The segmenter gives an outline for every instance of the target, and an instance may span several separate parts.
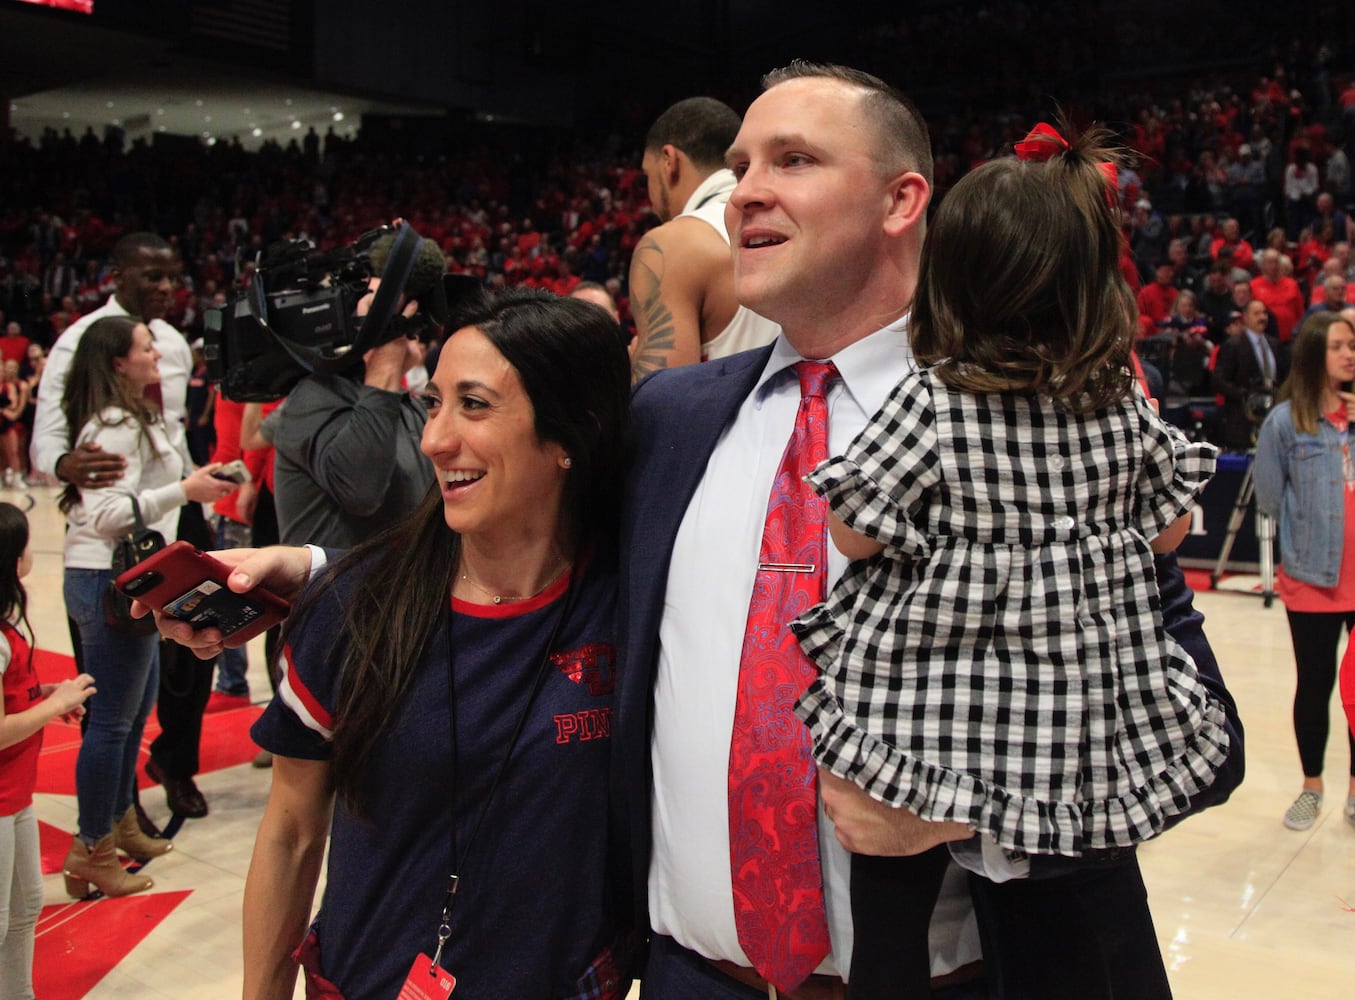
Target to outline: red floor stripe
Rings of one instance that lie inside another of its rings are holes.
[[[71,847],[73,831],[63,830],[39,820],[41,866],[44,875],[53,874],[60,871],[65,858]]]
[[[53,1000],[80,1000],[190,894],[189,890],[160,893],[143,893],[117,899],[57,904],[45,906],[37,924],[34,969],[34,991],[36,996]]]

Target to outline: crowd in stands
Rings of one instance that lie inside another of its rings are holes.
[[[311,130],[302,140],[247,152],[237,140],[153,142],[49,130],[37,143],[9,136],[0,157],[0,329],[16,321],[22,338],[47,347],[73,319],[98,307],[111,292],[107,252],[123,232],[154,229],[178,248],[186,266],[169,321],[193,339],[200,335],[204,309],[249,281],[257,254],[278,240],[305,238],[322,248],[338,247],[399,215],[440,244],[453,271],[472,274],[493,288],[523,284],[567,294],[582,280],[606,286],[629,323],[625,283],[631,249],[656,219],[649,209],[638,146],[608,135],[493,133],[432,157]],[[1343,76],[1334,52],[1321,42],[1250,54],[1240,40],[1209,77],[1171,78],[1165,66],[1152,86],[1121,75],[1070,71],[1088,64],[1066,30],[1053,55],[1035,48],[1060,99],[1073,117],[1110,122],[1136,159],[1118,174],[1127,241],[1126,276],[1139,292],[1144,355],[1169,366],[1162,344],[1215,345],[1224,339],[1230,312],[1246,307],[1236,283],[1245,281],[1271,312],[1272,332],[1286,343],[1307,307],[1327,297],[1324,280],[1350,278],[1350,141],[1355,135],[1355,74]],[[1028,106],[959,112],[927,107],[933,97],[916,64],[897,82],[918,97],[933,129],[937,198],[970,168],[1010,149],[1036,119],[1052,115],[1051,99],[1024,87],[1008,90]],[[1054,4],[1040,7],[1012,4],[985,12],[954,4],[930,15],[932,33],[973,39],[986,52],[995,36],[1043,31],[1047,21],[1090,16],[1103,5]],[[914,28],[900,23],[872,28],[856,42],[868,51],[913,50]],[[1158,45],[1157,53],[1189,61],[1199,54]],[[1125,44],[1151,41],[1141,23]],[[1008,60],[997,66],[999,78],[1018,73]],[[1267,249],[1278,250],[1277,268],[1265,263]],[[1181,388],[1188,394],[1208,389],[1201,381]],[[975,96],[955,91],[946,103]]]

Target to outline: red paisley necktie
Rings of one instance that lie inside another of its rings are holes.
[[[729,764],[729,822],[734,905],[738,940],[757,971],[783,993],[796,989],[826,956],[830,947],[824,904],[817,829],[817,784],[808,731],[793,713],[793,705],[817,672],[788,627],[790,621],[824,598],[826,570],[825,503],[803,479],[827,454],[827,385],[839,376],[832,364],[803,361],[795,365],[802,395],[794,431],[778,468],[771,493],[741,659]]]

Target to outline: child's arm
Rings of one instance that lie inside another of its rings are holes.
[[[836,515],[829,513],[828,518],[829,533],[835,547],[850,560],[869,558],[883,550],[883,546],[881,542],[859,533],[846,526]]]
[[[5,716],[2,698],[0,700],[0,749],[4,749],[25,739],[56,718],[82,712],[84,702],[95,692],[92,675],[81,674],[72,679],[66,679],[55,685],[43,685],[44,699],[21,712]]]
[[[1154,554],[1167,554],[1175,551],[1185,538],[1189,531],[1192,517],[1188,514],[1183,514],[1172,524],[1150,541],[1150,548]]]

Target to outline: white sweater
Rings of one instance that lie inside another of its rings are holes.
[[[125,456],[127,465],[123,478],[105,488],[81,490],[81,503],[67,514],[68,529],[64,544],[64,564],[67,568],[110,569],[114,542],[131,530],[134,520],[130,497],[136,495],[145,523],[172,542],[176,533],[179,509],[187,500],[180,482],[184,472],[183,460],[161,421],[151,426],[144,436],[134,418],[121,408],[109,408],[83,426],[76,443],[97,442],[104,451]]]

